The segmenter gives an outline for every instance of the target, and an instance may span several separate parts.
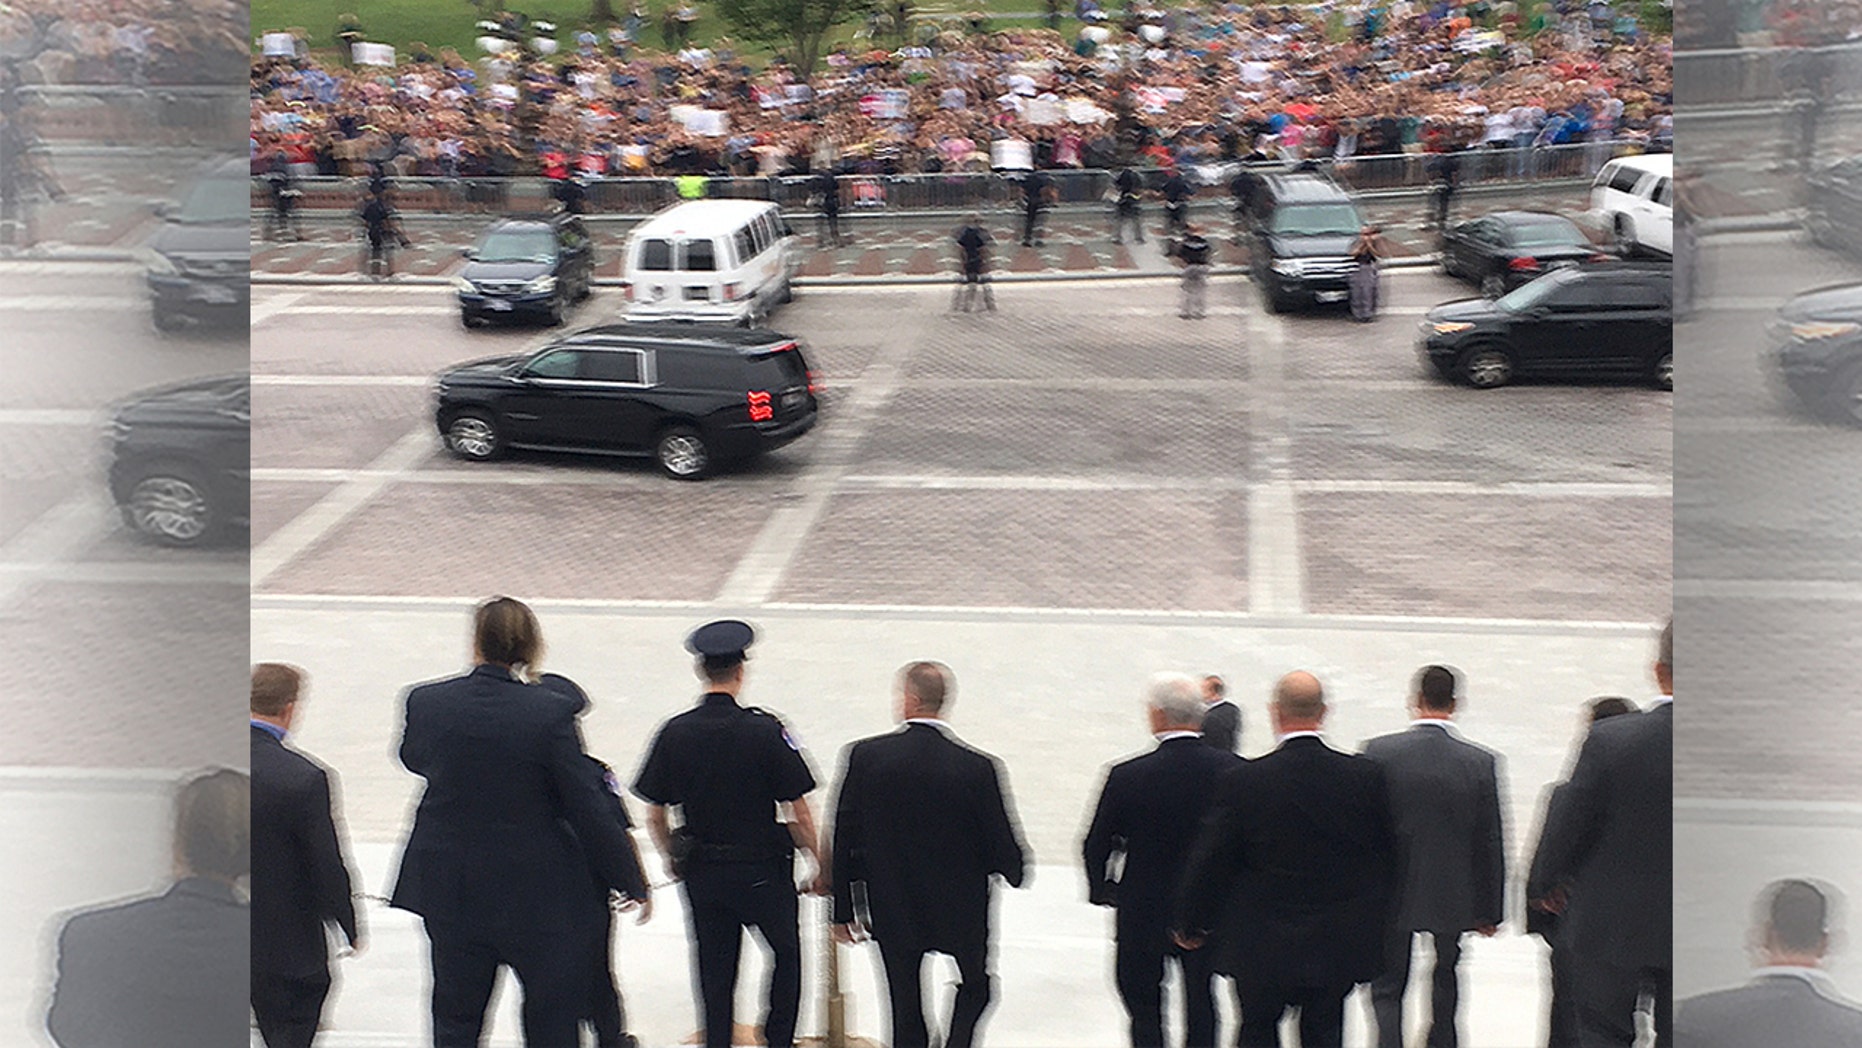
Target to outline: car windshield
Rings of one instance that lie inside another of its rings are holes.
[[[1538,222],[1512,227],[1509,240],[1516,246],[1528,248],[1566,246],[1587,246],[1589,242],[1575,225],[1561,222]]]
[[[1548,300],[1552,294],[1566,285],[1570,279],[1565,272],[1559,272],[1534,280],[1495,301],[1496,306],[1509,312],[1523,313]]]
[[[197,183],[179,208],[171,217],[173,221],[190,225],[247,224],[250,220],[250,190],[247,182],[221,178],[213,178]]]
[[[1289,206],[1278,209],[1273,219],[1272,230],[1275,234],[1291,236],[1345,236],[1357,234],[1363,226],[1356,208],[1349,203]]]
[[[478,261],[494,263],[514,263],[525,262],[548,263],[555,260],[555,239],[548,230],[499,230],[487,234],[478,248]]]

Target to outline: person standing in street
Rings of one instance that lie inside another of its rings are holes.
[[[1234,234],[1232,243],[1241,244],[1247,236],[1254,203],[1260,193],[1260,182],[1257,176],[1243,166],[1231,179],[1229,189],[1233,203],[1234,219]]]
[[[1526,932],[1541,937],[1548,949],[1548,963],[1550,974],[1547,1048],[1576,1048],[1577,1042],[1572,1000],[1572,974],[1568,950],[1562,948],[1562,920],[1552,906],[1568,901],[1571,885],[1567,883],[1549,883],[1544,861],[1547,857],[1541,848],[1535,848],[1526,882]],[[1599,721],[1635,712],[1637,708],[1624,697],[1599,697],[1586,704],[1584,718],[1585,733]],[[1560,782],[1549,789],[1540,822],[1542,827],[1560,818],[1563,804],[1568,795],[1567,783]]]
[[[303,671],[280,663],[263,663],[253,668],[250,707],[253,864],[251,906],[252,1008],[266,1048],[309,1048],[316,1036],[331,981],[328,953],[328,928],[336,927],[353,952],[361,952],[362,939],[351,894],[351,878],[336,825],[331,772],[285,743],[298,711],[304,687]]]
[[[283,150],[273,154],[267,179],[273,206],[268,214],[264,237],[269,241],[292,240],[302,242],[304,238],[301,221],[297,213],[297,202],[302,193],[296,187],[289,160]]]
[[[1021,888],[1027,876],[1028,858],[1012,810],[1000,761],[959,741],[946,722],[956,684],[948,666],[920,660],[900,670],[896,708],[903,727],[895,732],[858,741],[845,751],[834,820],[831,861],[834,937],[844,945],[870,936],[878,944],[890,997],[890,1048],[971,1048],[993,998],[990,911],[993,878]],[[932,1040],[923,1011],[922,967],[927,953],[944,953],[955,961],[961,977],[945,1037]],[[863,888],[865,907],[856,906],[856,885]]]
[[[1226,684],[1220,676],[1211,674],[1204,677],[1201,682],[1202,694],[1206,707],[1201,729],[1204,743],[1228,753],[1238,753],[1242,732],[1242,715],[1238,705],[1226,699]]]
[[[827,247],[830,239],[835,247],[843,246],[846,242],[840,227],[840,189],[838,180],[831,169],[824,169],[814,176],[813,194],[819,199],[817,218],[817,247]]]
[[[1113,243],[1122,244],[1125,228],[1130,227],[1138,244],[1144,243],[1141,197],[1144,187],[1143,178],[1135,168],[1125,167],[1114,179],[1114,230]]]
[[[1116,909],[1115,983],[1128,1014],[1132,1048],[1165,1048],[1163,988],[1167,967],[1174,961],[1180,969],[1184,991],[1185,1048],[1214,1048],[1217,1038],[1217,1013],[1213,990],[1216,947],[1185,950],[1171,941],[1169,924],[1180,871],[1224,774],[1243,763],[1234,754],[1203,745],[1198,729],[1205,721],[1207,707],[1197,682],[1184,674],[1158,674],[1146,692],[1146,716],[1157,745],[1147,753],[1110,768],[1082,846],[1091,903]]]
[[[1825,1048],[1862,1048],[1862,1007],[1841,997],[1823,966],[1832,944],[1831,899],[1824,889],[1806,880],[1775,881],[1762,896],[1754,938],[1760,965],[1745,986],[1684,999],[1676,1008],[1676,1042],[1685,1048],[1771,1048],[1786,1045]]]
[[[987,249],[993,238],[982,225],[979,214],[972,212],[965,223],[956,233],[954,239],[959,251],[960,277],[953,296],[952,309],[971,312],[979,287],[987,309],[993,312],[996,308],[993,291],[989,281]]]
[[[1184,236],[1178,247],[1177,260],[1183,266],[1182,293],[1179,316],[1184,319],[1203,319],[1206,315],[1208,278],[1210,267],[1211,245],[1198,224],[1190,224],[1185,227]]]
[[[1303,1048],[1342,1048],[1345,1000],[1356,984],[1373,981],[1386,970],[1397,844],[1383,771],[1373,760],[1332,749],[1321,735],[1327,711],[1322,685],[1311,673],[1295,672],[1280,679],[1270,709],[1279,748],[1226,774],[1185,866],[1172,926],[1178,946],[1207,949],[1215,936],[1216,969],[1235,979],[1241,1015],[1240,1048],[1274,1048],[1282,1016],[1296,1010]]]
[[[646,900],[646,882],[627,834],[612,817],[609,800],[584,750],[577,722],[584,700],[560,686],[536,682],[544,641],[534,612],[520,601],[498,596],[479,605],[473,619],[473,670],[462,676],[416,686],[407,692],[399,757],[403,766],[426,781],[401,858],[389,905],[421,916],[430,943],[432,1031],[435,1048],[478,1048],[499,968],[511,967],[523,989],[522,1020],[525,1043],[536,1048],[577,1044],[579,1024],[587,1013],[594,937],[582,902],[600,886]]]
[[[1024,202],[1024,219],[1021,246],[1042,246],[1041,225],[1044,214],[1051,205],[1056,192],[1051,177],[1038,168],[1028,172],[1022,182]]]
[[[399,216],[390,203],[387,190],[383,188],[370,194],[358,211],[368,248],[365,258],[365,274],[377,279],[394,277],[392,252],[395,242],[404,248],[412,245],[401,229]]]
[[[1195,192],[1195,187],[1179,167],[1173,166],[1160,189],[1165,200],[1166,228],[1171,237],[1187,235],[1189,203]]]
[[[1461,158],[1458,145],[1451,143],[1435,159],[1434,227],[1439,233],[1446,234],[1453,201],[1459,189],[1461,174]]]
[[[1389,970],[1371,984],[1379,1048],[1404,1048],[1402,1009],[1411,971],[1412,940],[1418,932],[1429,935],[1433,953],[1431,1010],[1425,1043],[1431,1048],[1459,1048],[1460,942],[1467,931],[1492,938],[1503,919],[1506,877],[1499,755],[1462,738],[1452,724],[1459,705],[1457,674],[1445,666],[1428,666],[1419,672],[1411,701],[1412,723],[1408,730],[1370,740],[1363,753],[1383,769],[1393,809],[1401,876]]]
[[[683,882],[693,942],[694,972],[703,1015],[705,1048],[729,1048],[733,1044],[735,993],[743,934],[754,927],[773,961],[762,1031],[766,1048],[793,1048],[800,1003],[802,965],[794,853],[799,849],[808,855],[814,868],[812,891],[823,891],[826,871],[808,796],[817,784],[792,734],[774,714],[738,703],[745,681],[745,662],[756,633],[747,623],[723,619],[698,628],[686,641],[707,690],[697,707],[667,720],[651,744],[632,789],[648,806],[648,828],[674,879]],[[669,809],[680,807],[682,824],[673,828]],[[792,816],[786,825],[775,818],[780,805]]]
[[[1636,1042],[1636,1013],[1641,999],[1652,999],[1657,1048],[1674,1044],[1671,1015],[1673,914],[1672,789],[1673,711],[1673,621],[1662,632],[1654,672],[1662,693],[1649,709],[1596,724],[1583,745],[1566,788],[1565,802],[1544,828],[1541,839],[1542,883],[1578,885],[1567,900],[1553,889],[1546,905],[1568,925],[1563,949],[1570,951],[1576,1026],[1580,1048],[1626,1048]]]
[[[1354,265],[1349,281],[1350,306],[1353,318],[1362,324],[1375,320],[1380,304],[1380,260],[1386,251],[1378,227],[1365,225],[1352,245],[1349,255]]]

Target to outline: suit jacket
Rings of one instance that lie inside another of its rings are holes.
[[[640,897],[645,880],[624,831],[615,819],[599,766],[586,758],[575,717],[584,704],[579,696],[551,686],[527,684],[496,667],[480,666],[465,676],[419,686],[409,691],[399,757],[406,768],[427,780],[403,854],[391,904],[429,919],[546,936],[562,934],[573,926],[589,893],[604,886]]]
[[[1396,862],[1396,841],[1383,769],[1369,759],[1335,751],[1315,736],[1288,739],[1276,751],[1229,770],[1218,788],[1217,802],[1205,820],[1189,858],[1173,926],[1193,933],[1217,932],[1219,968],[1244,985],[1328,987],[1371,981],[1385,969]]]
[[[1543,911],[1531,905],[1532,901],[1546,897],[1555,888],[1560,886],[1548,868],[1551,857],[1544,845],[1543,828],[1550,826],[1563,817],[1563,810],[1568,801],[1567,783],[1559,782],[1548,789],[1540,822],[1541,834],[1529,863],[1524,894],[1527,905],[1526,916],[1526,929],[1529,934],[1538,934],[1549,944],[1556,946],[1562,940],[1558,937],[1563,923],[1560,915]]]
[[[59,936],[56,980],[46,1026],[60,1048],[245,1048],[249,1041],[249,912],[229,886],[205,879],[183,879],[165,894],[74,916],[64,926]]]
[[[1241,730],[1241,710],[1233,703],[1225,700],[1208,706],[1202,726],[1203,735],[1208,744],[1232,754],[1238,752]]]
[[[1421,725],[1367,742],[1364,754],[1383,767],[1397,833],[1400,884],[1395,930],[1455,934],[1503,922],[1505,894],[1505,849],[1500,790],[1500,759],[1495,753],[1458,737],[1444,726]]]
[[[1222,775],[1242,762],[1240,757],[1214,749],[1199,738],[1183,737],[1163,742],[1147,753],[1114,765],[1109,771],[1082,847],[1091,903],[1118,906],[1120,934],[1137,933],[1161,936],[1166,933],[1182,872],[1198,830],[1213,801]],[[1111,861],[1115,853],[1123,857],[1122,875],[1114,880]]]
[[[256,725],[251,729],[251,824],[252,846],[251,954],[255,973],[305,977],[328,970],[326,925],[335,924],[350,943],[356,942],[358,931],[349,871],[345,863],[333,816],[333,795],[328,771]]]
[[[864,884],[868,924],[874,936],[889,945],[952,953],[984,947],[988,943],[991,876],[1001,876],[1011,887],[1023,885],[1028,857],[1006,795],[1005,775],[995,758],[961,743],[943,728],[921,723],[852,744],[845,752],[833,828],[832,871],[835,923],[847,923],[855,917],[854,884]]]
[[[1669,969],[1672,962],[1672,771],[1673,703],[1663,703],[1645,712],[1606,719],[1591,728],[1567,785],[1565,802],[1541,837],[1543,875],[1550,883],[1571,882],[1571,901],[1565,913],[1567,944],[1586,960],[1626,968]]]
[[[1783,974],[1759,976],[1746,986],[1687,999],[1679,1003],[1675,1018],[1675,1043],[1683,1048],[1850,1048],[1862,1048],[1862,1009],[1837,997],[1820,979]]]

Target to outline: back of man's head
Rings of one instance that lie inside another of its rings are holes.
[[[1182,673],[1162,672],[1152,677],[1145,694],[1146,707],[1156,715],[1155,723],[1166,729],[1194,731],[1200,729],[1206,710],[1203,687],[1196,679]]]
[[[1828,950],[1830,901],[1820,888],[1808,881],[1792,879],[1776,882],[1767,889],[1762,901],[1763,943],[1770,964],[1788,960],[1803,963],[1819,961]]]
[[[304,675],[297,667],[281,663],[260,663],[253,668],[250,707],[250,713],[256,716],[271,719],[280,718],[299,699]]]
[[[1316,725],[1322,721],[1326,711],[1323,688],[1316,676],[1304,671],[1296,671],[1286,675],[1277,683],[1274,695],[1274,710],[1284,724]]]
[[[1589,722],[1593,725],[1605,719],[1634,712],[1636,708],[1627,698],[1611,696],[1594,699],[1588,705]]]
[[[1415,677],[1415,693],[1418,706],[1421,710],[1434,713],[1451,713],[1455,710],[1458,699],[1458,676],[1453,669],[1439,665],[1424,666]]]
[[[899,672],[899,685],[901,694],[920,715],[941,716],[954,699],[954,676],[948,667],[938,662],[923,660],[910,663]]]
[[[197,876],[230,882],[250,874],[251,843],[250,822],[250,784],[246,775],[229,769],[214,769],[184,782],[176,796],[174,850],[179,874],[186,876]]]
[[[1205,676],[1201,682],[1204,695],[1211,702],[1221,701],[1226,696],[1226,682],[1218,675],[1211,674]]]

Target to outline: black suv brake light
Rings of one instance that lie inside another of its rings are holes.
[[[750,418],[754,422],[761,422],[770,421],[774,416],[771,394],[767,391],[759,390],[752,390],[747,393],[747,401]]]

